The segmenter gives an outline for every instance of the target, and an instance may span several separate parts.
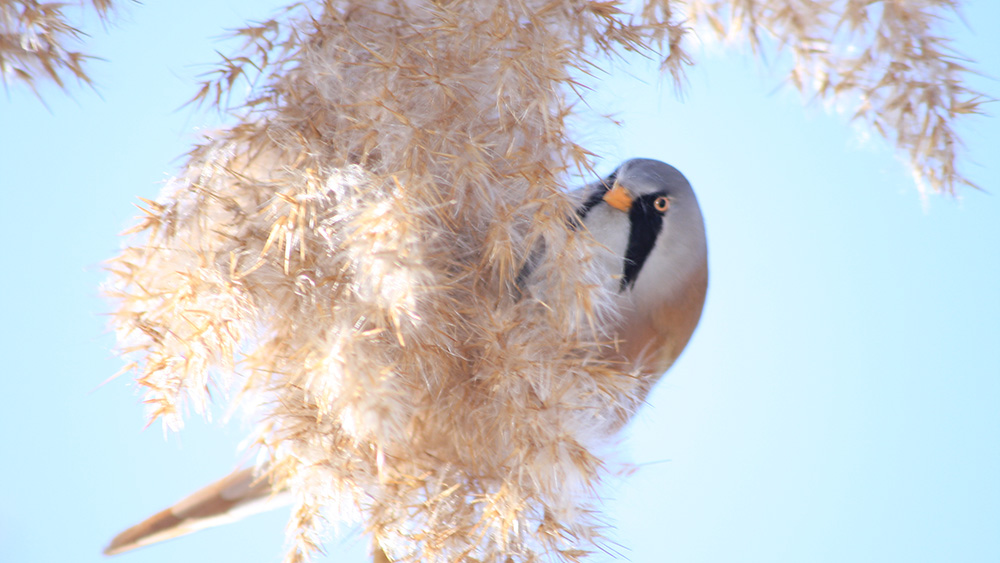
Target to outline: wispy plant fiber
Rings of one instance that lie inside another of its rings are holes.
[[[802,92],[852,108],[853,116],[894,144],[907,157],[916,182],[923,192],[944,192],[954,195],[961,184],[975,187],[958,169],[963,144],[956,127],[962,116],[981,113],[981,107],[988,97],[967,87],[972,64],[953,48],[942,28],[948,21],[957,19],[957,0],[690,0],[690,19],[711,35],[748,42],[758,54],[773,45],[792,54],[793,62],[788,81]],[[652,0],[673,6],[677,1]]]
[[[977,187],[958,169],[962,158],[962,140],[957,127],[964,115],[982,113],[981,106],[992,98],[968,87],[969,74],[975,72],[972,62],[953,49],[942,26],[958,17],[958,0],[647,0],[637,4],[635,15],[621,12],[624,2],[579,1],[567,3],[575,14],[601,14],[619,21],[599,30],[589,29],[586,16],[568,24],[599,53],[618,49],[652,51],[663,59],[663,68],[679,84],[684,81],[683,69],[690,61],[683,47],[688,25],[702,33],[747,42],[761,56],[776,47],[792,54],[793,64],[788,76],[790,83],[803,92],[851,108],[856,118],[894,144],[907,157],[920,190],[956,194],[961,184]],[[66,6],[90,4],[102,19],[108,16],[113,0],[95,0],[66,3],[25,0],[0,0],[0,72],[4,81],[24,83],[37,92],[39,79],[52,81],[64,88],[67,75],[90,84],[85,62],[92,56],[78,49],[82,33],[66,17]],[[296,41],[293,34],[279,36],[279,20],[271,20],[267,25],[244,28],[249,50],[226,59],[214,80],[206,81],[198,97],[221,103],[232,95],[232,87],[251,64],[252,74],[278,72],[278,68],[291,62],[284,49]]]
[[[81,31],[69,23],[65,9],[72,4],[80,5],[89,4],[102,19],[107,17],[112,7],[112,0],[92,0],[88,2],[42,2],[35,0],[0,0],[0,78],[5,82],[13,81],[25,84],[38,93],[36,81],[40,78],[54,82],[61,88],[66,88],[65,77],[70,76],[89,85],[91,81],[84,66],[90,56],[81,51],[75,50],[81,39]]]
[[[209,75],[194,99],[235,111],[241,119],[198,144],[156,202],[145,202],[146,214],[112,267],[109,285],[121,350],[144,388],[151,415],[176,429],[186,407],[204,413],[217,390],[255,406],[256,436],[272,478],[295,494],[288,561],[309,559],[330,519],[358,517],[395,561],[578,561],[599,544],[602,524],[592,494],[604,471],[600,454],[611,432],[630,417],[655,374],[630,373],[600,358],[615,298],[587,266],[602,249],[570,221],[574,211],[561,183],[568,170],[586,169],[588,153],[568,137],[565,122],[580,93],[571,72],[612,53],[637,50],[655,54],[678,81],[688,60],[678,2],[650,1],[635,17],[620,12],[618,2],[515,0],[436,2],[421,0],[331,0],[294,4],[278,17],[236,31],[246,44]],[[826,70],[820,93],[864,92],[868,104],[896,99],[871,78],[888,51],[884,41],[852,72],[803,46],[831,53],[832,2],[744,2],[733,3],[733,24],[723,23],[727,2],[693,2],[694,16],[726,34],[742,28],[756,45],[763,30],[787,33],[803,72]],[[950,187],[957,178],[940,151],[923,174]],[[874,120],[908,138],[912,115],[901,108]],[[880,27],[892,40],[929,31],[908,20]],[[226,102],[237,84],[252,84],[251,95],[233,109]],[[779,8],[819,11],[815,23],[802,23]],[[532,248],[545,254],[516,287]],[[882,19],[926,17],[900,5]]]
[[[110,290],[118,302],[115,322],[124,354],[133,358],[153,416],[177,427],[184,404],[204,412],[213,386],[240,389],[258,404],[259,438],[275,480],[288,485],[296,496],[290,561],[314,551],[324,519],[342,510],[359,515],[394,561],[578,560],[599,536],[600,520],[591,515],[591,492],[603,470],[596,448],[633,412],[650,375],[628,373],[598,358],[613,297],[587,266],[598,248],[585,232],[569,228],[573,208],[560,182],[567,167],[585,166],[585,152],[566,138],[568,67],[585,63],[592,49],[636,48],[646,29],[621,24],[610,5],[581,3],[367,2],[313,4],[238,33],[248,39],[247,56],[231,58],[203,94],[221,93],[249,67],[265,69],[241,123],[201,143],[157,202],[150,202],[136,242],[115,259]],[[545,247],[547,256],[518,289],[514,286],[531,248]]]

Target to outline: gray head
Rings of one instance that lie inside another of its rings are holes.
[[[707,253],[703,220],[697,200],[689,182],[676,168],[660,161],[648,159],[632,159],[624,163],[606,178],[586,187],[585,199],[578,211],[579,216],[597,240],[607,246],[622,261],[616,275],[620,275],[620,289],[635,289],[640,279],[645,283],[648,278],[671,278],[682,275],[703,264]]]

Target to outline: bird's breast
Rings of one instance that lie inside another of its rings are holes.
[[[658,293],[659,299],[643,298],[644,292],[632,293],[629,299],[623,299],[620,319],[617,324],[617,356],[624,361],[629,370],[638,372],[649,379],[648,388],[676,361],[688,343],[701,317],[707,290],[707,268],[701,268],[690,273],[690,277],[677,287],[683,288],[678,291]]]

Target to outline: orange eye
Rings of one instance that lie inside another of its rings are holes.
[[[660,196],[654,200],[654,207],[657,211],[662,213],[668,210],[670,204],[668,198],[664,196]]]

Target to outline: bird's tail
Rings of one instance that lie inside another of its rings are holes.
[[[185,498],[176,504],[119,533],[104,550],[104,555],[113,555],[151,544],[181,536],[195,531],[228,523],[256,513],[266,511],[288,503],[290,499],[287,492],[274,492],[267,476],[259,477],[251,467],[237,471]]]

